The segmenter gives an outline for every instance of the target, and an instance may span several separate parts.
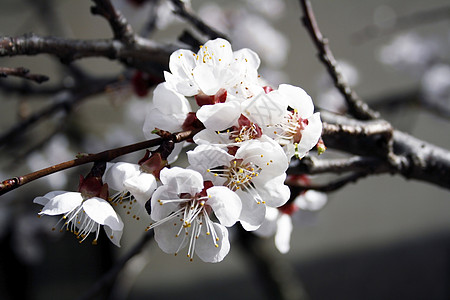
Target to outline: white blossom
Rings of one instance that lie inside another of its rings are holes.
[[[202,173],[205,178],[212,181],[216,185],[222,185],[227,187],[238,194],[242,201],[242,211],[239,219],[241,223],[246,230],[255,230],[260,226],[264,219],[266,206],[277,207],[282,205],[289,199],[290,193],[289,189],[284,183],[286,176],[285,172],[288,166],[288,160],[284,152],[280,146],[270,138],[264,137],[257,140],[252,140],[245,142],[239,147],[234,155],[229,154],[224,149],[209,145],[199,145],[194,150],[187,153],[190,167]]]
[[[206,262],[221,262],[229,251],[228,231],[225,226],[232,226],[238,219],[242,206],[241,201],[235,193],[223,186],[205,186],[201,174],[193,170],[175,167],[162,169],[160,175],[162,185],[154,193],[151,200],[151,218],[157,222],[148,227],[155,229],[155,239],[159,246],[164,252],[177,254],[183,247],[188,247],[187,255],[192,261],[194,253]],[[212,211],[220,223],[212,221]]]
[[[123,223],[120,217],[114,210],[110,204],[104,199],[97,197],[84,198],[80,192],[53,191],[48,193],[41,197],[36,197],[33,202],[44,206],[38,215],[64,215],[58,223],[63,222],[61,231],[65,226],[66,230],[73,232],[81,242],[85,240],[90,233],[95,233],[93,244],[97,244],[100,228],[102,225],[108,237],[115,245],[120,247],[120,239],[122,235],[123,227]]]
[[[140,219],[140,212],[145,208],[145,204],[150,198],[157,186],[156,179],[153,174],[143,172],[138,164],[134,164],[122,162],[112,164],[108,164],[108,166],[103,177],[103,182],[107,183],[110,189],[118,191],[111,199],[112,203],[122,205],[126,208],[128,208],[127,214],[131,214],[132,210],[136,210],[132,217],[138,220]],[[139,206],[137,210],[132,206],[136,201]]]

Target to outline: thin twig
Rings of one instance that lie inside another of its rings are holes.
[[[62,170],[89,163],[99,161],[110,161],[118,157],[123,155],[159,145],[163,142],[164,138],[157,138],[155,139],[149,140],[121,147],[108,150],[95,154],[89,154],[84,156],[39,170],[25,175],[4,180],[0,185],[0,196],[27,183]],[[164,139],[169,139],[176,143],[187,140],[193,137],[199,130],[189,130],[173,134]]]
[[[306,184],[290,185],[291,193],[291,200],[295,199],[296,195],[298,195],[303,192],[309,190],[314,190],[327,193],[336,191],[351,183],[354,183],[360,179],[367,177],[371,173],[367,172],[357,172],[351,174],[329,182],[324,184]]]
[[[41,83],[49,80],[49,77],[45,75],[37,74],[30,74],[28,69],[21,67],[14,68],[4,67],[0,67],[0,77],[4,77],[13,76],[19,77],[33,81],[40,84]]]
[[[306,0],[300,0],[304,15],[302,18],[303,23],[311,37],[318,51],[318,55],[320,59],[325,65],[337,88],[342,94],[347,102],[349,113],[358,119],[365,120],[375,119],[379,117],[379,113],[373,110],[364,102],[361,99],[349,85],[341,73],[333,54],[328,44],[328,40],[324,38],[318,26],[310,1]]]
[[[92,0],[95,4],[95,6],[91,7],[91,12],[95,15],[100,15],[107,19],[109,23],[114,35],[114,39],[119,40],[123,42],[128,45],[132,45],[135,41],[135,35],[131,26],[127,21],[125,17],[115,8],[109,0]]]
[[[4,145],[5,143],[15,139],[26,131],[31,126],[62,111],[67,114],[71,112],[74,107],[89,96],[92,96],[104,92],[107,86],[117,81],[119,79],[115,78],[113,79],[93,79],[87,84],[81,84],[70,90],[60,92],[55,98],[55,102],[49,105],[28,117],[28,118],[16,124],[0,135],[0,145]]]
[[[190,23],[202,33],[206,35],[211,39],[220,38],[228,39],[226,35],[214,29],[205,23],[192,12],[192,10],[187,7],[183,1],[179,0],[171,0],[175,7],[174,13],[178,15]]]
[[[287,174],[307,174],[311,175],[328,173],[339,174],[350,172],[366,172],[372,174],[376,174],[389,172],[393,170],[389,163],[384,159],[373,157],[353,156],[348,158],[330,159],[319,159],[312,156],[307,156],[293,165],[288,169]]]

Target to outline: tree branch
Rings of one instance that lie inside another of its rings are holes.
[[[311,175],[328,173],[339,174],[350,172],[365,172],[371,174],[376,174],[389,172],[394,170],[386,160],[376,157],[371,157],[355,156],[347,158],[333,159],[319,159],[312,156],[308,156],[292,165],[291,165],[286,174],[307,174]]]
[[[109,0],[92,0],[95,4],[95,6],[91,7],[91,13],[95,15],[100,15],[107,19],[113,32],[115,41],[116,40],[122,41],[124,44],[131,45],[135,42],[135,35],[132,28],[128,23],[125,17],[117,10],[114,7]]]
[[[13,76],[19,77],[33,81],[40,84],[41,83],[49,80],[49,77],[44,75],[38,74],[30,74],[28,69],[21,67],[16,68],[0,67],[0,77],[4,77]]]
[[[325,65],[336,86],[347,102],[349,113],[358,119],[365,120],[375,119],[379,117],[379,113],[373,110],[364,102],[361,99],[351,88],[341,73],[333,54],[328,44],[328,40],[324,38],[318,26],[311,4],[309,0],[300,0],[300,3],[303,10],[304,16],[301,18],[317,49],[319,58]]]
[[[115,280],[120,272],[126,265],[130,259],[141,252],[146,245],[153,239],[153,229],[145,232],[141,239],[106,273],[98,280],[80,297],[79,296],[78,300],[85,300],[92,299],[100,293],[102,289],[111,285]]]
[[[180,0],[171,0],[175,7],[174,13],[178,15],[190,23],[201,32],[206,35],[211,39],[222,38],[227,39],[226,35],[216,30],[209,26],[205,23],[199,18],[188,8],[186,6],[184,2]]]
[[[86,40],[68,39],[49,36],[45,37],[33,34],[26,34],[21,36],[16,37],[0,36],[0,57],[23,55],[49,54],[59,58],[62,62],[67,64],[76,60],[89,57],[103,57],[120,61],[127,66],[155,74],[156,73],[161,74],[163,70],[168,69],[168,59],[170,55],[175,49],[169,46],[164,46],[137,36],[134,44],[130,45],[117,40],[109,39]]]
[[[176,143],[187,140],[193,137],[199,130],[190,130],[172,134],[163,138],[158,138],[108,150],[95,154],[90,154],[46,168],[21,176],[5,180],[0,185],[0,196],[18,187],[35,180],[62,170],[89,163],[99,161],[103,161],[107,162],[123,155],[159,145],[165,140],[170,140]]]
[[[447,150],[418,139],[412,136],[397,130],[391,129],[389,123],[382,120],[370,121],[359,121],[323,112],[321,117],[325,120],[322,136],[327,147],[358,155],[377,158],[370,161],[377,164],[372,166],[372,172],[387,172],[399,174],[406,178],[419,180],[431,183],[445,188],[450,190],[450,152]],[[355,166],[356,162],[346,164]],[[387,145],[387,148],[382,145]]]
[[[31,126],[37,122],[49,117],[61,111],[68,113],[72,110],[72,108],[87,97],[103,92],[104,92],[106,87],[117,80],[117,78],[113,79],[93,79],[91,78],[88,85],[78,85],[69,90],[64,90],[57,94],[55,98],[55,102],[48,106],[33,114],[26,119],[16,124],[1,135],[0,136],[0,146],[15,139],[22,134]]]
[[[351,174],[329,182],[324,184],[299,184],[289,185],[291,192],[291,196],[289,201],[294,201],[297,196],[303,192],[309,190],[313,190],[322,192],[327,193],[336,191],[351,183],[354,183],[360,179],[367,177],[371,173],[365,172],[357,172]]]

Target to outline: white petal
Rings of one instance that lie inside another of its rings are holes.
[[[233,157],[224,150],[218,147],[213,146],[209,145],[199,145],[193,150],[187,152],[189,162],[192,169],[196,170],[202,174],[207,180],[211,180],[215,183],[214,181],[220,177],[218,176],[216,177],[206,171],[215,167],[226,165],[228,166]],[[214,185],[220,185],[219,183]]]
[[[269,180],[285,172],[288,167],[288,159],[281,146],[272,139],[264,135],[258,140],[251,140],[243,144],[237,151],[235,157],[239,159],[243,159],[245,164],[250,162],[262,168],[262,170],[258,177],[254,177],[260,182]]]
[[[286,98],[288,105],[292,108],[297,110],[300,117],[304,119],[309,117],[313,114],[314,110],[314,106],[311,98],[304,90],[299,87],[294,86],[287,84],[281,84],[278,89],[279,92],[283,94]]]
[[[219,79],[218,75],[215,71],[213,66],[205,64],[203,64],[196,67],[193,71],[194,80],[201,90],[201,91],[207,95],[212,95],[216,94],[218,90],[222,87],[222,83]]]
[[[175,253],[179,249],[184,248],[188,240],[185,234],[183,229],[178,237],[177,236],[179,230],[183,223],[177,219],[174,219],[174,222],[166,222],[154,228],[154,238],[158,245],[164,252],[169,253]]]
[[[171,132],[176,132],[182,130],[182,125],[186,118],[186,114],[180,113],[182,114],[171,114],[167,115],[162,113],[159,109],[153,107],[147,114],[144,123],[143,130],[145,137],[149,139],[155,137],[155,135],[151,133],[155,128],[157,128]]]
[[[195,251],[199,258],[206,262],[216,263],[222,261],[228,253],[230,249],[230,245],[228,237],[228,230],[223,226],[217,223],[213,223],[214,229],[219,239],[217,242],[218,246],[217,248],[214,244],[214,241],[211,236],[212,235],[201,234],[197,240],[196,243]]]
[[[126,189],[131,192],[131,193],[144,208],[146,202],[150,199],[153,193],[157,186],[156,180],[153,175],[148,173],[143,172],[137,176],[127,179],[123,184]]]
[[[222,225],[229,227],[235,224],[238,220],[242,209],[242,205],[240,197],[235,193],[226,187],[222,186],[214,186],[206,190],[207,194],[210,198],[206,203],[213,209],[214,213]]]
[[[123,222],[119,218],[117,214],[109,203],[103,199],[97,197],[93,197],[88,199],[83,202],[82,206],[87,215],[94,221],[99,224],[107,226],[116,231],[123,229]]]
[[[296,205],[301,209],[304,210],[313,211],[317,211],[323,208],[327,202],[327,195],[324,193],[319,192],[311,190],[308,190],[303,194],[299,196],[294,200]]]
[[[222,138],[217,132],[212,130],[204,129],[196,134],[193,138],[194,142],[198,145],[205,144],[211,144],[216,145],[225,144],[225,142],[231,142],[229,141],[231,140]]]
[[[256,70],[259,68],[261,61],[257,53],[247,48],[243,48],[234,52],[233,55],[234,59],[237,60],[240,65],[243,65],[246,70],[250,70],[252,69]]]
[[[266,212],[265,219],[261,226],[255,231],[254,232],[256,235],[264,237],[268,237],[274,235],[276,231],[277,227],[277,221],[280,214],[279,210],[276,208],[270,207],[266,207]]]
[[[172,164],[173,163],[177,160],[179,155],[183,149],[183,147],[191,143],[183,142],[182,142],[180,143],[176,143],[174,148],[171,153],[167,158],[168,164]]]
[[[199,192],[203,189],[203,178],[199,172],[193,170],[180,168],[181,167],[175,167],[171,168],[165,168],[161,170],[160,175],[160,179],[163,184],[170,186],[178,194],[184,193],[188,193],[194,195]]]
[[[120,242],[123,232],[123,230],[113,230],[109,227],[107,226],[103,226],[104,229],[108,238],[110,239],[112,243],[118,247],[120,247]],[[122,222],[119,215],[118,216],[118,217],[120,220]]]
[[[284,184],[284,182],[286,177],[286,173],[282,173],[282,174],[267,181],[262,185],[260,181],[259,182],[259,177],[254,178],[253,182],[255,186],[260,193],[260,195],[265,201],[266,205],[272,207],[279,207],[285,204],[289,200],[290,196],[290,190],[288,186]]]
[[[53,191],[49,192],[43,196],[37,197],[33,200],[33,203],[36,203],[45,206],[50,200],[52,198],[56,196],[67,192],[65,191]]]
[[[183,95],[189,97],[189,96],[193,96],[199,93],[200,92],[199,88],[195,83],[192,74],[189,78],[183,77],[174,76],[174,75],[168,72],[164,71],[164,76],[166,81],[170,86],[173,89]]]
[[[292,220],[290,216],[286,214],[281,214],[281,215],[277,222],[277,231],[275,235],[275,244],[276,248],[281,252],[279,253],[287,253],[290,249],[290,240],[292,229],[293,229]]]
[[[227,67],[230,62],[231,62],[233,57],[233,53],[231,45],[227,40],[220,38],[216,38],[218,39],[210,40],[204,44],[202,48],[198,52],[198,63],[205,63],[214,65],[218,68],[222,68]]]
[[[43,208],[40,214],[53,215],[64,214],[71,211],[77,207],[82,203],[83,199],[80,193],[76,192],[66,192],[58,195],[52,198],[48,202]]]
[[[248,231],[253,231],[259,228],[264,221],[265,217],[266,206],[263,204],[257,204],[254,199],[249,193],[243,192],[237,192],[242,201],[242,210],[239,219],[244,229]]]
[[[320,117],[320,113],[314,113],[308,120],[308,124],[302,132],[302,136],[300,141],[298,144],[298,148],[299,158],[301,158],[310,150],[316,145],[322,133],[322,123]]]
[[[287,105],[280,93],[278,93],[275,91],[267,94],[263,91],[257,95],[252,98],[245,101],[242,105],[244,114],[253,122],[258,124],[261,128],[265,128],[266,126],[273,125],[280,123],[287,111]]]
[[[219,103],[211,105],[205,105],[199,108],[196,115],[199,120],[204,124],[207,129],[215,131],[219,131],[224,130],[236,124],[241,114],[240,107],[240,103],[236,101],[230,101],[232,102]]]
[[[164,185],[157,188],[153,194],[151,200],[151,215],[150,215],[153,220],[158,221],[163,219],[168,216],[179,208],[179,203],[166,203],[162,205],[158,200],[172,200],[179,199],[179,195],[174,191],[172,187],[167,185]]]
[[[119,191],[124,191],[124,182],[130,178],[137,176],[141,173],[139,165],[123,162],[117,162],[119,163],[112,164],[112,166],[107,169],[103,177],[104,182],[108,184],[108,187],[114,190]]]
[[[163,114],[186,114],[190,112],[191,108],[189,103],[185,96],[171,89],[167,83],[163,82],[158,85],[153,92],[153,101],[154,107],[159,109]]]

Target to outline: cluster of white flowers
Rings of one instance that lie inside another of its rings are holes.
[[[139,209],[151,208],[150,216],[153,221],[148,229],[154,229],[155,239],[164,252],[177,254],[183,248],[187,248],[187,255],[192,259],[195,254],[207,262],[220,262],[230,250],[227,228],[239,221],[245,230],[255,231],[265,222],[267,210],[282,207],[290,199],[290,188],[285,184],[287,167],[293,157],[303,158],[318,142],[323,131],[319,113],[314,113],[313,101],[302,88],[284,84],[275,89],[264,86],[258,75],[259,56],[248,48],[233,52],[230,43],[222,38],[206,42],[197,53],[187,50],[177,50],[171,55],[169,63],[170,72],[165,72],[165,81],[156,87],[153,94],[153,104],[147,115],[143,129],[147,138],[153,138],[156,129],[173,132],[191,129],[201,130],[191,139],[197,146],[186,154],[190,165],[186,169],[177,167],[162,167],[166,159],[173,164],[184,144],[177,144],[169,156],[152,160],[153,156],[144,163],[137,164],[123,163],[108,164],[101,183],[118,192],[110,197],[102,197],[100,193],[70,193],[54,192],[35,199],[37,203],[45,205],[40,214],[64,214],[66,226],[76,232],[83,239],[91,232],[98,232],[100,225],[104,226],[112,241],[116,242],[123,224],[106,199],[113,204],[122,206],[135,218],[139,218]],[[101,217],[93,214],[91,208],[101,204]],[[110,209],[104,209],[103,205],[109,205]],[[150,206],[145,204],[150,198]]]

